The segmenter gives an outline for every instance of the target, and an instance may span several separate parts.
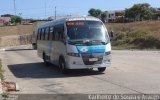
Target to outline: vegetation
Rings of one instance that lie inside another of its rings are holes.
[[[130,8],[125,10],[125,17],[131,19],[138,20],[142,20],[140,21],[144,20],[148,20],[152,18],[152,17],[156,12],[155,8],[153,8],[149,5],[151,4],[145,3],[141,4],[135,4]]]
[[[143,3],[141,4],[135,4],[130,8],[125,9],[124,12],[120,12],[116,13],[116,17],[117,19],[120,18],[122,19],[120,20],[124,20],[120,22],[130,22],[137,21],[152,20],[157,20],[160,16],[160,8],[155,8],[151,7],[151,5],[147,3]],[[92,8],[88,11],[89,15],[99,18],[104,22],[105,22],[107,16],[107,12],[104,12],[99,9]]]
[[[124,13],[118,13],[116,18],[122,18],[122,21],[120,22],[134,22],[132,23],[108,23],[107,26],[109,30],[114,32],[114,37],[112,40],[112,44],[114,49],[160,49],[160,21],[157,20],[160,18],[160,8],[155,8],[151,7],[151,5],[147,3],[143,3],[141,4],[134,4],[132,7],[125,10]],[[89,15],[96,17],[101,18],[102,21],[106,21],[105,20],[107,16],[107,13],[102,11],[101,10],[92,8],[88,11]],[[154,21],[155,20],[157,21]]]
[[[102,11],[99,9],[97,9],[91,8],[88,12],[91,16],[98,17],[101,15]]]
[[[107,24],[107,29],[108,27],[109,31],[113,31],[114,33],[114,38],[112,40],[112,44],[114,48],[119,49],[160,49],[160,21],[144,21],[140,22],[126,23],[113,23]]]
[[[101,15],[101,19],[104,23],[105,21],[107,16],[106,12],[102,12]]]
[[[107,16],[107,13],[102,11],[99,9],[97,9],[91,8],[88,12],[90,16],[93,16],[99,18],[100,18],[104,23]]]
[[[0,61],[0,79],[3,79],[3,72],[2,68],[1,59]]]
[[[11,23],[14,25],[18,24],[16,23],[21,23],[21,17],[19,16],[12,16],[11,19]]]

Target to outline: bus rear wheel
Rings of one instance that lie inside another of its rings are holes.
[[[34,51],[35,50],[37,49],[37,44],[36,43],[32,43],[32,47]]]
[[[43,60],[45,65],[47,66],[51,65],[50,64],[47,60],[45,53],[43,53]]]
[[[104,68],[98,68],[98,72],[104,72],[106,69],[106,67],[102,67]]]
[[[68,70],[66,68],[66,64],[64,60],[65,59],[60,58],[59,61],[59,66],[61,70],[61,71],[63,74],[67,74]]]

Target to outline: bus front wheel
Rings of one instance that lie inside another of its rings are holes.
[[[60,58],[59,61],[59,66],[63,74],[66,74],[68,70],[66,68],[66,64],[64,60],[65,59]]]
[[[104,68],[98,68],[98,72],[104,72],[106,69],[106,67],[102,67]]]

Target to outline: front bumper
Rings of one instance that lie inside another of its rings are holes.
[[[110,55],[108,56],[103,57],[102,63],[100,64],[86,65],[84,63],[81,57],[77,57],[67,56],[66,63],[67,66],[65,66],[69,69],[85,69],[94,68],[109,67],[111,66],[111,56]]]

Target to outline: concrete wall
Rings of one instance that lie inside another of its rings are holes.
[[[14,35],[12,36],[8,36],[0,37],[0,47],[13,46],[24,45],[33,43],[32,42],[32,35]]]
[[[32,34],[33,32],[33,25],[18,25],[16,26],[10,26],[0,27],[0,37],[14,35],[19,35]]]

